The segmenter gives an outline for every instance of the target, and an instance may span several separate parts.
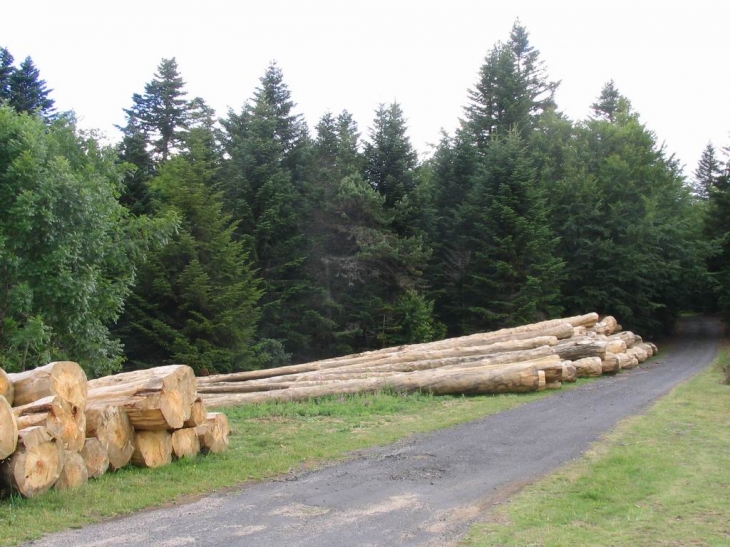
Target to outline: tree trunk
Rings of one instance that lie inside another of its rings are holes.
[[[109,459],[109,465],[112,470],[116,470],[125,466],[130,462],[134,449],[135,431],[126,413],[118,406],[101,406],[87,409],[87,436],[97,438],[107,452]]]
[[[306,381],[315,381],[361,379],[389,376],[393,373],[404,373],[436,369],[481,367],[502,364],[512,364],[536,359],[556,354],[550,346],[542,346],[534,349],[494,354],[485,356],[453,357],[443,359],[427,360],[409,363],[389,364],[381,364],[376,366],[358,367],[353,368],[347,367],[269,378],[261,380],[253,380],[242,382],[219,382],[214,384],[198,386],[200,394],[225,393],[242,393],[266,391],[288,387]]]
[[[389,375],[385,377],[351,380],[306,387],[293,387],[283,390],[255,393],[245,393],[222,395],[204,395],[204,399],[209,406],[231,406],[248,403],[253,404],[271,401],[299,401],[311,398],[329,395],[379,391],[385,389],[391,389],[407,392],[420,391],[437,395],[454,394],[476,394],[535,391],[540,387],[537,367],[554,363],[557,356],[550,356],[538,360],[509,365],[445,370],[441,369]]]
[[[175,458],[194,457],[200,452],[201,448],[199,439],[194,426],[173,431],[171,437],[172,447],[172,451]]]
[[[65,462],[59,477],[54,486],[55,489],[60,490],[74,489],[86,484],[88,482],[89,474],[84,459],[78,452],[65,451]]]
[[[626,345],[627,349],[631,347],[635,344],[636,340],[636,336],[633,332],[629,331],[624,331],[608,336],[608,340],[622,340]]]
[[[13,382],[14,390],[14,405],[19,407],[49,396],[59,396],[74,406],[82,409],[86,407],[87,387],[87,377],[83,370],[77,363],[69,361],[53,362],[41,367],[20,373],[12,373],[8,375]]]
[[[607,342],[590,336],[578,337],[572,339],[561,341],[555,346],[554,350],[562,359],[574,361],[586,357],[591,357],[595,356],[603,358],[605,355]]]
[[[601,361],[602,370],[602,374],[615,374],[619,372],[621,368],[621,362],[618,357],[618,354],[614,354],[607,351],[605,357]]]
[[[563,364],[563,371],[562,382],[567,382],[569,383],[576,382],[578,377],[577,374],[577,370],[572,361],[563,361],[562,366]]]
[[[17,418],[19,430],[34,426],[45,426],[49,433],[62,442],[64,449],[79,452],[83,447],[86,434],[86,413],[80,408],[73,405],[59,395],[46,397],[13,409]]]
[[[225,414],[217,412],[212,412],[207,415],[205,423],[195,428],[200,444],[202,450],[206,452],[220,453],[228,449],[229,441],[230,429],[228,420]]]
[[[20,430],[17,450],[11,457],[0,464],[0,474],[7,488],[18,492],[25,497],[33,497],[47,492],[55,483],[59,477],[63,468],[65,460],[65,453],[61,444],[41,426]]]
[[[0,396],[0,460],[7,458],[16,450],[18,437],[18,427],[16,417],[10,405],[4,396]]]
[[[170,464],[172,460],[172,446],[171,435],[169,431],[138,431],[135,437],[135,449],[131,460],[134,465],[141,467],[156,468]]]
[[[625,341],[621,339],[607,339],[606,351],[613,353],[625,353],[627,350],[627,346]]]
[[[189,428],[196,427],[203,424],[207,417],[207,411],[204,403],[202,399],[198,397],[191,407],[190,417],[184,424],[185,428]]]
[[[603,369],[601,357],[588,357],[571,362],[575,368],[578,377],[597,377],[603,375]]]
[[[626,353],[635,356],[639,363],[645,362],[648,358],[650,354],[644,348],[645,344],[642,343],[634,345],[632,348],[627,349]]]
[[[102,444],[100,440],[94,437],[86,438],[84,446],[80,453],[83,459],[87,469],[89,478],[98,478],[104,474],[109,467],[110,462],[108,453]]]
[[[14,389],[13,382],[5,371],[0,367],[0,396],[5,397],[5,398],[11,407],[14,403]]]
[[[617,320],[612,316],[605,316],[601,321],[597,323],[592,327],[588,329],[589,331],[604,335],[610,335],[619,330],[619,326]]]
[[[128,415],[136,430],[164,430],[181,428],[190,417],[191,408],[197,397],[195,376],[191,368],[186,365],[171,365],[169,366],[124,373],[89,381],[89,407],[97,407],[110,405],[122,407]]]

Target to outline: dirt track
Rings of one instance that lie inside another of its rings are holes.
[[[601,379],[571,391],[551,396],[503,413],[430,434],[419,435],[387,447],[364,451],[352,460],[317,471],[294,474],[282,481],[262,483],[236,493],[210,496],[192,504],[138,514],[134,516],[49,536],[30,545],[88,547],[107,547],[149,545],[160,547],[186,546],[308,546],[312,547],[450,545],[496,502],[500,502],[532,480],[577,457],[621,419],[641,411],[653,401],[707,366],[718,352],[719,323],[703,318],[686,321],[672,346],[663,349],[659,357],[637,369]]]

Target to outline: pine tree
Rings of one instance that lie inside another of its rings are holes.
[[[373,187],[378,192],[385,197],[385,204],[386,208],[392,208],[407,195],[415,189],[415,180],[414,171],[416,167],[418,158],[406,134],[407,128],[403,112],[399,104],[393,103],[387,107],[381,104],[377,110],[373,126],[370,131],[370,142],[366,143],[364,153],[366,162],[365,167],[365,178]]]
[[[188,123],[190,105],[184,97],[187,93],[184,89],[185,84],[178,70],[176,59],[162,59],[152,80],[146,84],[144,95],[134,94],[132,100],[134,105],[129,109],[125,109],[128,118],[126,132],[132,134],[144,134],[153,156],[157,160],[165,161],[180,143]]]
[[[14,58],[6,48],[0,46],[0,103],[10,99],[10,77],[15,69],[14,66]]]
[[[140,269],[138,282],[119,327],[131,367],[140,368],[178,362],[189,364],[198,373],[230,372],[254,367],[253,339],[260,312],[257,302],[262,294],[251,261],[243,243],[234,240],[235,224],[222,211],[222,198],[211,189],[217,166],[209,160],[211,152],[203,142],[164,163],[152,184],[157,201],[156,209],[176,215],[182,220],[179,230],[164,247],[154,252]]]
[[[536,183],[535,174],[520,136],[515,130],[492,142],[473,187],[461,208],[462,237],[471,254],[466,271],[463,302],[468,306],[462,320],[465,332],[499,328],[555,316],[561,311],[559,306],[560,284],[563,262],[553,257],[557,241],[549,226],[545,201]]]
[[[722,172],[720,163],[717,159],[715,149],[712,143],[708,143],[705,148],[699,161],[697,168],[694,173],[693,187],[695,196],[705,200],[709,198],[713,187],[715,186]]]
[[[40,73],[30,57],[26,57],[19,67],[11,72],[8,80],[9,90],[9,105],[19,112],[36,113],[50,120],[54,113],[54,101],[48,97],[52,90],[48,89],[45,80],[40,79]]]
[[[309,145],[307,134],[301,118],[292,114],[293,103],[277,66],[271,65],[261,80],[262,84],[239,115],[232,112],[223,120],[225,152],[228,158],[224,163],[219,184],[225,195],[226,207],[238,223],[238,237],[250,243],[257,268],[263,280],[265,293],[262,299],[262,318],[257,337],[267,347],[285,347],[285,351],[300,360],[306,355],[322,319],[311,303],[315,289],[306,272],[306,243],[302,229],[304,211],[301,178],[303,165],[300,159]]]

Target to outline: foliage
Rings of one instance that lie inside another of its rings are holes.
[[[47,88],[46,82],[40,78],[40,72],[35,66],[31,58],[27,57],[16,69],[14,65],[14,58],[6,48],[0,48],[0,104],[4,101],[18,112],[23,113],[38,114],[49,120],[53,118],[55,109],[53,100],[49,98],[51,90]]]
[[[0,266],[3,282],[0,293],[0,366],[10,370],[20,370],[42,364],[50,358],[76,360],[93,376],[117,370],[122,359],[121,345],[109,335],[109,325],[117,319],[134,278],[135,263],[142,258],[153,238],[165,236],[162,223],[152,223],[145,218],[131,219],[117,200],[120,174],[111,150],[100,147],[94,138],[77,132],[72,119],[62,117],[49,128],[37,117],[17,114],[9,107],[0,107]]]

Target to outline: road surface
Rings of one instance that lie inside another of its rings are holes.
[[[234,493],[213,495],[189,504],[147,512],[49,536],[28,545],[51,547],[199,546],[222,547],[244,546],[248,547],[439,546],[454,544],[480,516],[526,484],[576,458],[620,420],[645,410],[653,401],[706,367],[717,354],[720,325],[709,318],[688,319],[669,348],[641,367],[538,400],[501,413],[441,431],[414,436],[392,445],[361,452],[349,461],[314,471],[302,471],[273,482],[263,482]]]

